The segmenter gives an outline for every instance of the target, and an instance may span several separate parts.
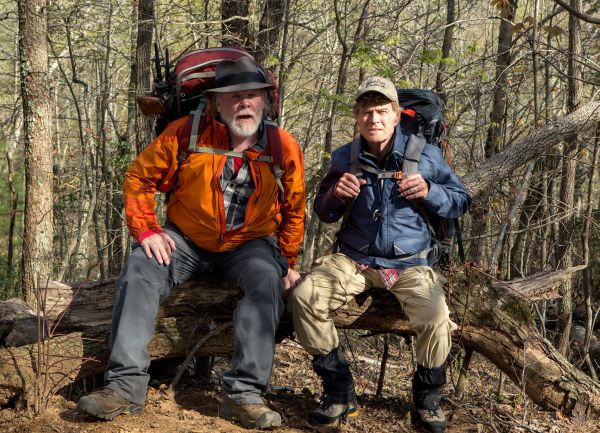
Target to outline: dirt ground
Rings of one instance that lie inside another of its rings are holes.
[[[0,411],[0,433],[20,432],[35,433],[63,432],[118,433],[162,432],[209,433],[233,433],[249,431],[234,423],[219,418],[220,393],[219,376],[228,367],[228,360],[218,360],[214,365],[210,383],[203,379],[188,377],[181,381],[173,399],[169,398],[161,391],[169,382],[173,370],[163,366],[155,367],[145,411],[141,416],[121,415],[111,422],[97,421],[83,416],[75,411],[77,399],[83,394],[83,390],[72,388],[52,397],[43,413],[34,417],[26,411],[7,408]],[[453,398],[456,379],[456,362],[451,362],[448,371],[449,382],[443,407],[451,423],[450,432],[514,432],[585,433],[600,432],[600,420],[586,421],[569,419],[560,413],[542,411],[521,393],[509,380],[505,381],[499,399],[498,395],[499,371],[483,358],[475,355],[472,362],[469,380],[463,399]],[[384,384],[381,395],[376,396],[382,349],[382,336],[364,337],[353,335],[345,339],[348,358],[352,359],[360,408],[360,417],[339,427],[341,433],[409,432],[420,431],[418,426],[411,421],[410,382],[412,367],[410,348],[398,337],[392,337]],[[273,391],[265,397],[270,406],[282,414],[283,424],[277,433],[310,432],[304,421],[305,415],[319,404],[320,382],[311,369],[310,357],[294,342],[286,340],[278,346],[272,381]]]

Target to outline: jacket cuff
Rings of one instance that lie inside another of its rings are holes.
[[[161,229],[150,229],[143,232],[138,236],[136,240],[138,244],[142,244],[140,243],[146,238],[154,234],[162,233],[165,232]]]
[[[444,196],[440,186],[432,182],[428,182],[429,188],[427,196],[421,199],[422,203],[426,205],[431,211],[435,212],[439,208],[439,204],[444,200]]]
[[[343,215],[351,201],[349,203],[345,200],[339,197],[334,192],[335,186],[334,184],[319,201],[319,203],[315,202],[316,211],[320,218],[325,222],[335,222]]]
[[[297,257],[286,257],[288,261],[288,267],[291,269],[295,269],[295,268],[297,261]]]

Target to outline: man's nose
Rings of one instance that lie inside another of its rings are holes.
[[[248,97],[241,97],[239,103],[241,107],[248,107],[250,104],[250,98]]]

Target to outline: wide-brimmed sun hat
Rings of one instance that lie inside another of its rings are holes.
[[[204,92],[206,94],[232,92],[259,89],[267,89],[275,87],[267,81],[265,72],[260,67],[254,60],[248,57],[243,57],[237,60],[223,60],[217,65],[215,73],[215,87]]]

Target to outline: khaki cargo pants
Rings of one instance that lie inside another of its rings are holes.
[[[338,335],[330,314],[350,301],[355,296],[371,288],[385,288],[383,281],[376,270],[369,268],[363,272],[359,271],[355,262],[344,254],[337,253],[319,258],[309,275],[292,293],[288,302],[288,308],[293,316],[294,325],[299,341],[311,355],[326,354],[339,345]],[[399,278],[390,289],[401,305],[416,333],[416,349],[417,363],[426,368],[438,367],[443,364],[449,352],[451,344],[451,332],[458,327],[450,320],[443,287],[445,279],[427,266],[417,266],[402,271]]]

